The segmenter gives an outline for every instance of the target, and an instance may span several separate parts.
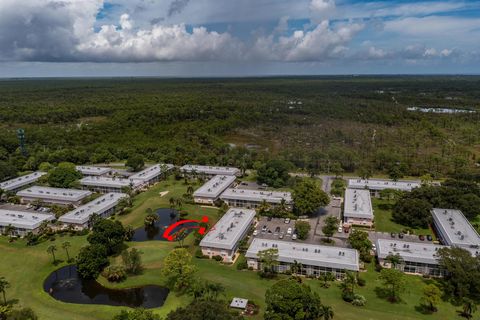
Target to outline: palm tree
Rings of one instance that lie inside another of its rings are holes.
[[[403,262],[403,258],[397,253],[398,254],[390,254],[384,259],[389,262],[390,262],[394,269],[396,269],[396,266],[402,263]]]
[[[476,312],[477,311],[477,307],[475,302],[472,300],[468,298],[464,298],[463,301],[463,309],[461,313],[464,318],[470,319],[472,318],[472,314]]]
[[[10,287],[10,283],[3,277],[0,277],[0,292],[2,292],[5,306],[7,304],[6,297],[6,289]]]
[[[190,196],[192,196],[194,192],[194,189],[192,185],[189,185],[187,188],[187,194]]]
[[[258,210],[261,215],[262,215],[266,213],[270,210],[271,205],[267,203],[265,199],[264,199],[260,205],[259,204]]]
[[[357,284],[357,278],[355,273],[350,271],[346,271],[345,276],[340,286],[343,292],[351,292],[353,295],[354,291],[354,290]]]
[[[293,263],[290,267],[290,271],[291,269],[292,274],[294,274],[294,275],[300,272],[302,267],[302,264],[298,262],[295,259]]]
[[[67,256],[67,260],[69,263],[70,259],[69,252],[68,250],[71,246],[71,243],[68,241],[66,241],[62,243],[62,247],[66,252]]]
[[[329,283],[330,281],[334,281],[335,280],[335,276],[330,272],[327,272],[327,273],[320,275],[319,278],[322,282],[323,280],[323,285],[322,285],[324,288],[328,288],[330,286]]]
[[[4,228],[4,235],[8,236],[12,236],[15,229],[10,223],[9,225]]]
[[[150,227],[154,226],[155,222],[158,221],[158,215],[153,213],[150,213],[145,217],[144,222],[145,227]]]
[[[183,202],[181,198],[177,198],[179,199],[176,199],[176,205],[178,208],[178,210],[181,210],[182,208]]]
[[[175,205],[176,201],[174,197],[170,197],[169,200],[170,207],[171,209],[175,208]]]
[[[88,225],[90,228],[94,226],[97,221],[101,219],[101,218],[97,213],[93,213],[89,218],[88,223]]]
[[[55,251],[57,251],[57,249],[56,245],[51,245],[47,248],[47,252],[51,254],[52,254],[53,258],[53,263],[55,263],[56,262]]]
[[[321,316],[322,316],[324,320],[330,320],[334,318],[334,312],[332,307],[330,306],[322,305],[321,308]]]

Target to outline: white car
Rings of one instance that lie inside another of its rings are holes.
[[[285,218],[285,221],[284,219],[285,224],[289,224],[290,222],[290,218]]]
[[[291,235],[293,230],[292,229],[291,227],[287,229],[287,235]]]
[[[338,232],[341,233],[343,232],[343,227],[341,226],[338,227]]]
[[[258,234],[258,230],[254,230],[253,232],[253,236],[256,236]]]
[[[292,240],[296,240],[297,238],[297,234],[293,234],[292,236]]]

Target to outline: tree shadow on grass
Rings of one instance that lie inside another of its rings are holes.
[[[426,315],[430,315],[435,313],[436,311],[431,310],[429,307],[424,305],[425,304],[421,304],[414,307],[416,311],[422,314]]]
[[[401,298],[397,297],[395,298],[397,299],[392,299],[391,295],[391,291],[385,288],[379,287],[375,287],[375,289],[374,290],[378,298],[385,300],[392,303],[400,303],[402,302]]]

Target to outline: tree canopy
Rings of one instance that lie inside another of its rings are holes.
[[[82,174],[75,169],[75,164],[67,162],[60,162],[58,166],[52,169],[48,173],[48,181],[49,185],[53,187],[66,188],[72,187],[77,180],[82,178]]]
[[[266,184],[271,187],[278,188],[285,186],[290,178],[289,172],[292,168],[291,163],[281,160],[271,160],[266,163],[260,166],[257,170],[257,182],[261,184]]]
[[[295,186],[292,197],[295,205],[294,210],[297,215],[307,215],[312,214],[317,211],[321,207],[326,206],[330,201],[328,196],[319,186],[315,181],[309,180],[304,180]]]
[[[224,302],[218,301],[194,300],[192,303],[184,307],[177,308],[176,310],[170,312],[167,316],[166,320],[235,320],[241,320],[245,318],[241,316],[235,311],[229,310]]]
[[[190,253],[184,248],[178,248],[169,252],[169,253],[164,260],[163,265],[162,273],[167,279],[168,283],[170,287],[177,291],[183,291],[189,288],[192,284],[194,280],[194,275],[196,271],[195,267],[192,263],[192,257]]]

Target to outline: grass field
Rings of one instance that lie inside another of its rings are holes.
[[[18,299],[19,304],[33,308],[42,320],[71,320],[110,319],[123,308],[121,307],[67,304],[55,300],[43,291],[42,284],[48,274],[65,263],[56,266],[52,265],[51,257],[45,250],[51,244],[56,244],[59,249],[62,242],[68,240],[72,243],[71,255],[75,255],[81,246],[86,245],[86,237],[59,237],[53,242],[46,242],[34,247],[27,247],[22,239],[10,244],[5,237],[0,237],[0,276],[5,276],[12,285],[7,291],[7,299]],[[421,289],[426,279],[414,276],[407,276],[407,288],[401,296],[403,300],[397,304],[392,304],[376,294],[379,285],[378,274],[370,265],[368,271],[360,275],[367,280],[367,285],[356,290],[367,298],[367,305],[363,307],[355,307],[341,300],[339,287],[335,283],[328,289],[323,289],[319,280],[305,280],[313,289],[319,293],[324,303],[332,306],[335,312],[335,319],[399,320],[430,319],[440,320],[461,319],[456,313],[456,308],[448,303],[442,303],[439,307],[439,312],[433,315],[425,315],[416,310],[421,297]],[[234,265],[223,265],[215,261],[194,258],[194,262],[198,269],[198,276],[225,285],[227,299],[235,296],[247,298],[260,305],[262,312],[265,310],[264,297],[266,290],[277,280],[263,280],[253,271],[238,271]],[[147,284],[164,284],[161,272],[163,258],[178,244],[158,241],[149,241],[127,244],[142,250],[145,270],[141,275],[128,278],[124,283],[114,285],[109,284],[103,279],[98,280],[109,287],[129,287]],[[153,187],[148,191],[136,197],[132,213],[119,218],[122,222],[141,227],[147,209],[168,206],[170,196],[178,197],[185,192],[186,187],[182,181],[175,182],[171,179]],[[164,306],[154,311],[163,315],[176,308],[189,302],[190,298],[170,293]],[[189,211],[191,218],[206,214],[214,222],[217,218],[217,209],[189,205],[184,205],[185,209]],[[185,242],[193,253],[195,249],[192,235]],[[56,255],[60,259],[65,259],[65,254],[60,248]],[[160,197],[159,192],[168,190],[170,194]],[[252,319],[258,320],[263,318],[261,314]]]

